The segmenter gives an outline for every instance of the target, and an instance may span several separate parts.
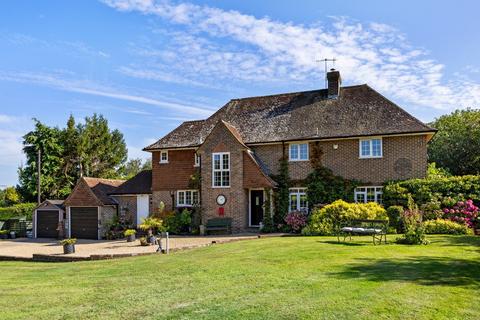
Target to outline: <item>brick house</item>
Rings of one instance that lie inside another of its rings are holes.
[[[322,164],[344,178],[362,181],[363,185],[355,190],[354,201],[381,201],[382,185],[386,180],[395,179],[421,178],[425,176],[427,164],[427,144],[436,131],[411,115],[367,85],[341,86],[340,73],[332,69],[327,75],[328,89],[237,99],[233,99],[207,119],[185,122],[156,142],[143,149],[152,153],[151,211],[156,210],[161,200],[167,208],[187,207],[200,202],[203,213],[203,221],[222,215],[232,217],[234,230],[239,231],[259,227],[265,213],[263,206],[266,198],[272,195],[265,190],[275,190],[274,174],[278,174],[280,159],[284,156],[288,157],[290,177],[295,184],[290,191],[290,210],[304,210],[308,208],[304,180],[312,170],[310,153],[314,144],[320,147],[322,154]],[[196,175],[201,177],[201,184],[193,188],[191,178]]]

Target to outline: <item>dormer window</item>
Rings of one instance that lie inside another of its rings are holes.
[[[292,161],[308,161],[309,159],[309,152],[308,143],[301,143],[297,144],[295,143],[289,145],[289,160]]]
[[[168,151],[161,151],[160,154],[160,159],[159,163],[164,164],[164,163],[168,163]]]
[[[196,152],[194,155],[194,167],[199,167],[200,165],[200,157]]]
[[[380,158],[383,156],[383,152],[382,139],[380,138],[374,138],[370,139],[360,139],[359,142],[359,157],[362,158]]]

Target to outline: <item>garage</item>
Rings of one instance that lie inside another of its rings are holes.
[[[33,217],[33,236],[36,238],[55,238],[64,237],[63,228],[57,230],[59,226],[63,227],[64,217],[64,212],[63,200],[45,200],[34,210]]]
[[[98,207],[70,207],[70,222],[71,238],[90,239],[98,239]]]
[[[57,230],[59,221],[59,211],[51,210],[37,210],[37,238],[57,238],[58,234]]]

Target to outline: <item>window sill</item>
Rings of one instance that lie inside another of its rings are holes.
[[[289,162],[304,162],[309,161],[309,159],[289,159]]]
[[[170,162],[166,161],[160,161],[159,164],[167,164]]]
[[[359,159],[379,159],[383,158],[383,156],[360,156]]]
[[[230,186],[229,186],[212,186],[212,188],[217,189],[223,189],[221,188],[226,189],[230,188]]]

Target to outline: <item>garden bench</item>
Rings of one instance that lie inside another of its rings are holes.
[[[220,231],[224,230],[228,232],[229,233],[231,233],[232,218],[215,218],[207,220],[207,221],[205,229],[207,235],[209,231]]]
[[[345,242],[347,237],[352,240],[352,235],[372,235],[372,240],[374,245],[381,244],[383,240],[386,245],[386,237],[388,225],[388,220],[370,220],[365,219],[361,220],[352,220],[341,225],[337,226],[337,236],[339,243],[342,236]]]

